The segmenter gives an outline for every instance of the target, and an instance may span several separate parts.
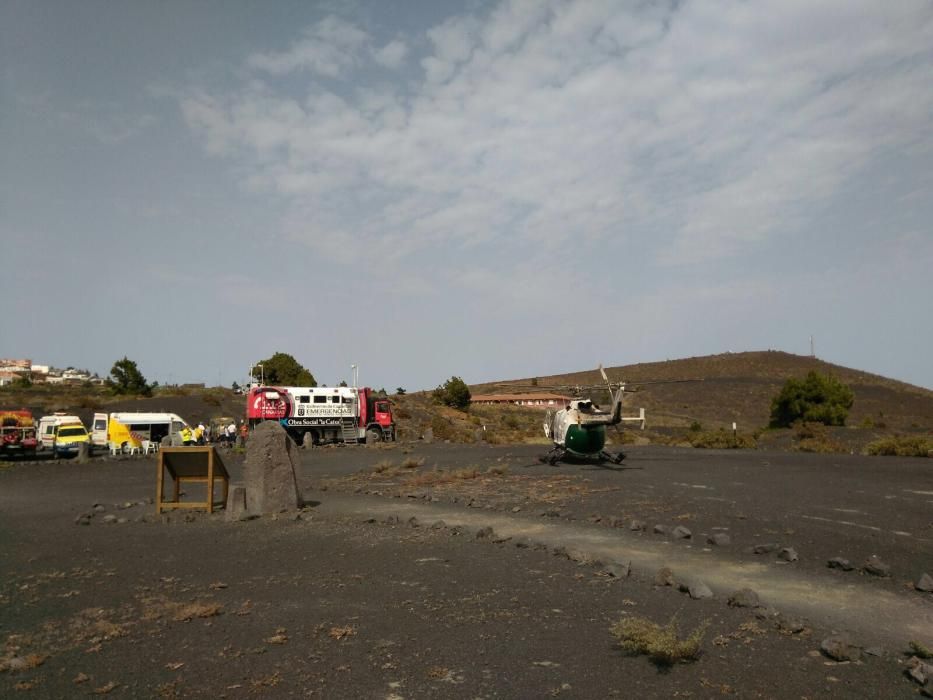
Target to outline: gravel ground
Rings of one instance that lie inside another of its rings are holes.
[[[914,569],[930,568],[930,549],[923,546],[924,500],[930,469],[918,459],[842,463],[832,485],[820,485],[830,464],[807,458],[745,455],[633,449],[626,471],[600,470],[586,465],[534,466],[530,449],[438,445],[367,449],[327,449],[305,452],[299,480],[309,504],[301,513],[226,524],[221,513],[155,516],[149,500],[156,486],[153,458],[22,464],[0,470],[0,640],[0,696],[61,698],[99,694],[125,697],[315,697],[339,698],[648,697],[876,698],[917,697],[919,685],[904,677],[908,634],[866,634],[858,612],[802,616],[763,597],[762,609],[727,606],[731,572],[753,564],[766,580],[851,591],[862,600],[886,599],[896,609],[933,614],[933,599],[906,588]],[[684,635],[707,624],[699,660],[664,667],[620,649],[609,628],[636,615],[664,625],[673,619]],[[889,535],[869,529],[803,518],[830,493],[837,507],[857,511],[834,519],[863,524],[883,515],[887,530],[911,527],[880,552],[893,566],[890,580],[826,570],[822,558],[829,551],[857,561]],[[668,561],[677,581],[709,571],[716,597],[700,601],[655,580],[656,569],[640,561]],[[871,648],[856,661],[837,663],[818,651],[823,638],[846,631],[857,645]],[[770,535],[800,551],[800,561],[788,564],[744,552],[748,544]],[[726,526],[735,543],[729,548],[703,547],[698,532]],[[650,532],[656,522],[693,528],[692,543]],[[609,526],[612,517],[645,519],[647,534]],[[481,475],[438,484],[433,471],[476,470]],[[609,575],[612,564],[634,562],[628,577]],[[226,462],[237,479],[243,458],[226,451]],[[859,493],[880,472],[886,487]],[[811,550],[824,537],[838,538],[834,546]],[[75,525],[76,516],[91,511],[90,525]],[[711,488],[718,501],[699,497]],[[747,487],[723,491],[734,481]],[[105,523],[108,514],[126,522]]]

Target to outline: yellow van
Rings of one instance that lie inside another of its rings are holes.
[[[90,454],[90,436],[78,417],[66,415],[61,413],[57,413],[50,416],[43,416],[39,422],[39,437],[42,448],[51,450],[53,457],[76,454],[81,443],[88,443]]]

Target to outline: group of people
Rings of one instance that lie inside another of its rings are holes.
[[[210,429],[205,427],[203,423],[199,423],[196,427],[192,428],[186,424],[182,428],[179,433],[183,446],[204,445],[210,441]]]
[[[248,424],[242,419],[238,428],[236,422],[232,421],[225,426],[220,426],[221,433],[218,439],[221,444],[226,444],[229,446],[236,444],[239,436],[241,446],[245,446],[248,435]]]
[[[238,444],[245,446],[249,433],[247,422],[241,420],[239,427],[234,420],[228,424],[218,426],[216,435],[212,436],[212,428],[201,423],[194,427],[185,424],[179,432],[179,437],[183,446],[190,446],[205,445],[214,442],[223,445],[231,446]]]

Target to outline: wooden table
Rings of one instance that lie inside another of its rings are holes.
[[[203,508],[212,514],[214,507],[214,485],[219,480],[222,485],[222,504],[226,504],[229,486],[229,475],[220,455],[213,446],[193,446],[191,447],[164,447],[158,453],[157,463],[158,467],[157,484],[156,509],[157,514],[169,509],[192,509]],[[206,501],[180,501],[180,486],[185,483],[206,483]],[[164,482],[166,471],[174,483],[173,496],[172,500],[166,500],[164,494]]]

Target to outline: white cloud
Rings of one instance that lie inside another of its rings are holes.
[[[286,51],[251,54],[246,63],[252,68],[275,75],[280,75],[298,70],[307,70],[329,77],[336,77],[357,63],[359,59],[359,52],[369,39],[367,33],[347,22],[334,16],[328,16],[307,30],[304,37],[295,43]]]
[[[402,64],[408,53],[408,48],[405,42],[398,40],[393,40],[381,48],[373,52],[374,60],[379,64],[387,68],[394,69],[399,68]]]
[[[830,201],[877,159],[930,146],[933,135],[933,9],[925,2],[766,2],[752,6],[732,0],[681,4],[677,9],[621,7],[615,2],[574,3],[513,1],[498,5],[485,15],[458,14],[425,31],[430,47],[420,58],[422,77],[380,86],[367,79],[365,61],[398,68],[417,38],[400,37],[377,49],[369,33],[330,16],[285,51],[253,55],[246,60],[256,79],[231,93],[193,89],[181,100],[185,117],[211,152],[232,156],[250,187],[286,196],[296,212],[312,210],[321,225],[291,229],[288,235],[339,261],[345,232],[377,261],[424,251],[449,252],[484,247],[492,254],[503,241],[522,245],[539,257],[585,245],[619,253],[634,245],[652,249],[647,259],[685,266],[748,253],[776,237],[791,235],[815,204]],[[303,93],[261,82],[263,77],[298,70],[346,79],[342,87],[304,83]],[[653,232],[636,240],[634,230]]]

